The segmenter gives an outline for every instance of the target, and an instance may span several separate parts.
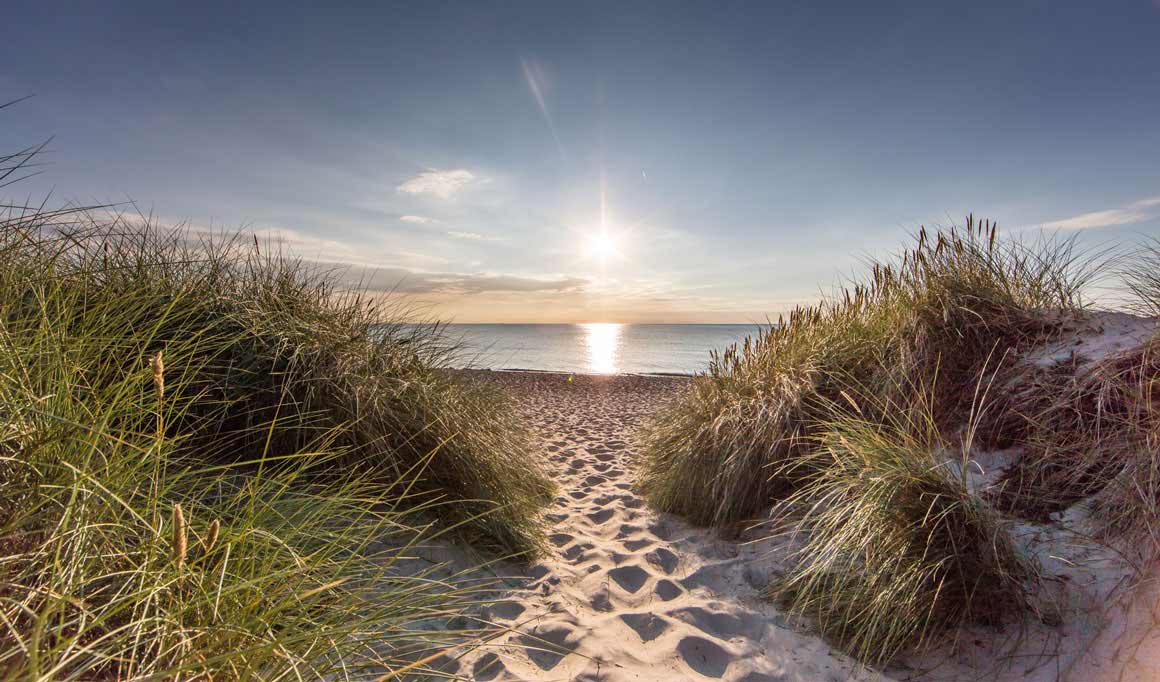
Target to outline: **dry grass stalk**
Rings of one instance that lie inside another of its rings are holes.
[[[172,556],[174,564],[178,570],[184,567],[187,556],[187,530],[183,511],[180,503],[174,503],[172,511]]]

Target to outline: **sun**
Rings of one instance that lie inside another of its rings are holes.
[[[590,256],[601,260],[605,260],[619,255],[619,245],[617,237],[606,230],[602,230],[590,236],[587,245],[587,251]]]

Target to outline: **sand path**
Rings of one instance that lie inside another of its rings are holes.
[[[523,373],[496,373],[493,379],[507,385],[520,400],[520,408],[533,424],[561,490],[548,513],[552,554],[527,572],[524,589],[484,609],[484,617],[512,628],[497,644],[464,660],[461,673],[477,680],[669,681],[715,679],[748,682],[845,680],[869,676],[817,638],[789,628],[783,617],[757,590],[766,577],[755,573],[754,550],[650,509],[632,488],[636,455],[629,441],[630,431],[679,387],[680,379],[624,376],[594,377]]]

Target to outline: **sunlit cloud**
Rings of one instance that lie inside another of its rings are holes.
[[[1160,197],[1154,197],[1134,202],[1122,207],[1085,213],[1065,219],[1050,222],[1043,225],[1044,228],[1066,230],[1079,230],[1113,226],[1134,224],[1160,218]]]
[[[436,222],[434,219],[428,217],[413,215],[403,215],[398,219],[403,222],[415,224],[430,224]]]
[[[424,171],[402,183],[397,187],[398,191],[409,194],[430,194],[443,199],[449,199],[476,179],[476,175],[466,169],[458,169],[442,171],[432,169]]]
[[[497,241],[498,238],[495,237],[474,232],[456,231],[450,231],[446,233],[453,238],[474,241]]]
[[[407,294],[472,294],[495,293],[542,293],[559,294],[583,291],[590,282],[585,278],[570,276],[554,276],[534,277],[500,273],[488,273],[434,272],[395,267],[380,267],[346,266],[337,263],[329,265],[340,271],[342,284],[370,291],[385,291]]]

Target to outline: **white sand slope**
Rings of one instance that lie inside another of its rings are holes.
[[[526,589],[485,609],[484,617],[514,628],[497,643],[462,660],[460,673],[476,680],[666,681],[720,679],[739,682],[816,681],[878,678],[832,650],[822,640],[788,626],[783,616],[757,593],[765,578],[756,574],[750,548],[717,538],[711,531],[693,528],[675,517],[649,509],[632,488],[635,455],[626,437],[641,417],[670,395],[681,380],[625,376],[595,377],[521,373],[495,375],[520,397],[522,410],[534,422],[561,488],[549,515],[552,556],[529,570]]]

